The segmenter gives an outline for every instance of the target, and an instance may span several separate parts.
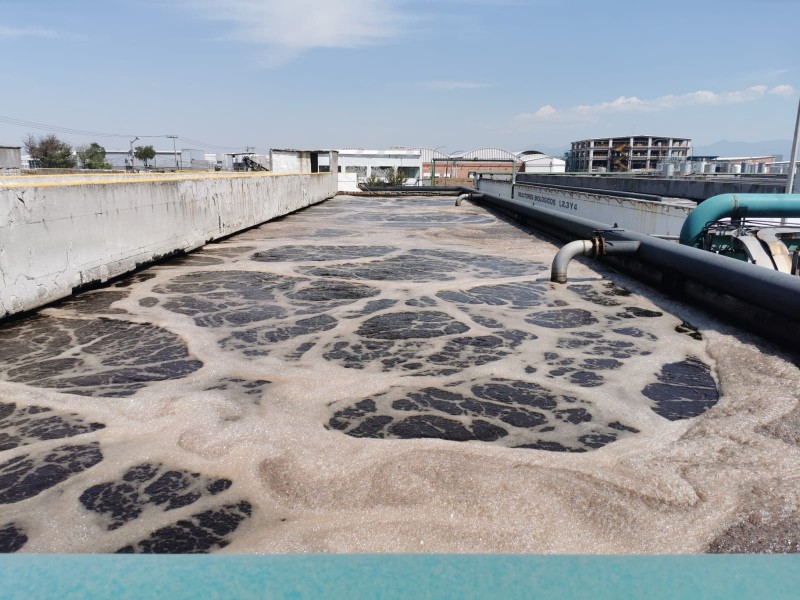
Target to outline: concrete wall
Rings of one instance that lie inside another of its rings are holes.
[[[271,168],[274,173],[302,173],[311,171],[311,151],[277,150],[274,149],[270,151],[270,160]]]
[[[22,176],[17,175],[9,176],[0,175],[0,188],[8,186],[18,187],[22,185],[28,187],[46,185],[67,184],[69,185],[94,182],[105,183],[131,181],[145,182],[160,181],[167,179],[174,179],[207,178],[211,176],[207,173],[199,172],[172,172],[158,173],[93,170],[70,170],[65,173],[30,174]],[[230,173],[218,175],[222,177],[233,175]]]
[[[675,177],[670,179],[653,177],[624,177],[620,176],[606,177],[571,175],[550,175],[522,174],[517,177],[518,182],[550,184],[646,194],[675,198],[684,198],[699,202],[719,194],[730,193],[782,193],[785,189],[785,180],[772,183],[762,181],[750,181],[746,178],[725,179],[712,177],[695,179]]]
[[[73,289],[120,275],[171,253],[195,249],[208,242],[303,208],[334,196],[338,190],[336,174],[277,175],[248,173],[237,174],[99,181],[94,183],[27,183],[24,177],[0,187],[0,318],[38,307],[71,294]]]
[[[526,203],[571,215],[646,234],[670,237],[677,237],[686,218],[696,205],[692,202],[686,201],[660,202],[573,191],[527,184],[516,184],[514,191],[514,199]],[[506,181],[479,179],[477,187],[480,191],[511,199],[511,183]]]
[[[360,191],[358,184],[358,177],[356,173],[338,173],[338,190],[341,192],[355,192]]]

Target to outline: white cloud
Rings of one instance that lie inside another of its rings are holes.
[[[264,62],[266,66],[278,66],[310,49],[319,48],[353,48],[377,44],[398,35],[409,20],[398,8],[399,0],[264,0],[183,0],[185,5],[194,10],[203,18],[232,24],[231,30],[222,36],[226,39],[265,47]]]
[[[553,106],[549,105],[545,105],[538,109],[533,115],[536,118],[546,118],[554,115],[558,112]]]
[[[84,41],[88,40],[85,36],[68,32],[36,27],[10,27],[0,26],[0,40],[15,40],[25,38],[53,39],[71,41]]]
[[[589,105],[579,105],[562,109],[557,109],[550,105],[543,106],[534,112],[516,115],[516,121],[541,122],[565,122],[590,119],[605,114],[638,112],[649,113],[695,106],[716,106],[749,102],[762,98],[767,94],[790,96],[794,94],[794,89],[788,85],[779,85],[770,89],[764,85],[756,85],[745,89],[731,92],[717,92],[701,90],[680,95],[666,95],[650,99],[643,99],[633,96],[629,97],[621,96],[615,100]]]
[[[789,97],[794,95],[794,88],[790,85],[778,85],[769,90],[770,94],[782,96]]]
[[[26,37],[54,38],[59,36],[58,32],[52,30],[32,27],[22,27],[18,28],[10,27],[4,27],[0,26],[0,39],[13,39]]]
[[[426,82],[418,82],[416,87],[422,87],[437,90],[451,91],[456,90],[476,89],[481,88],[488,87],[489,84],[477,82],[457,81],[428,81]]]

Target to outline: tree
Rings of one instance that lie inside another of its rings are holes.
[[[390,187],[397,187],[404,186],[408,178],[404,175],[402,173],[400,169],[389,168],[386,173],[386,185]]]
[[[77,155],[83,168],[88,169],[110,169],[111,165],[105,161],[106,153],[106,149],[97,143],[93,142],[88,146],[79,146],[77,149]]]
[[[39,167],[44,168],[75,168],[76,160],[72,153],[72,147],[68,144],[60,140],[53,134],[36,139],[33,135],[29,134],[23,142],[26,151],[32,158],[38,162]]]
[[[366,182],[365,182],[368,187],[399,187],[405,185],[408,178],[398,169],[396,170],[392,167],[390,167],[383,172],[383,178],[377,173],[373,172]]]
[[[156,157],[156,152],[151,144],[147,146],[137,146],[134,151],[134,157],[144,162],[146,169],[148,166],[147,161],[152,159]]]

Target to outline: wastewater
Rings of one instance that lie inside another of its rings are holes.
[[[573,261],[566,286],[549,282],[549,266],[558,246],[551,240],[470,203],[455,207],[451,197],[338,197],[0,325],[0,552],[114,553],[433,552],[618,553],[797,552],[800,539],[800,373],[794,357],[707,314],[673,300],[597,263]]]

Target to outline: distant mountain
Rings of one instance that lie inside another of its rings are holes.
[[[735,157],[780,155],[782,160],[788,160],[791,150],[792,140],[777,140],[754,142],[745,142],[722,140],[706,146],[694,146],[693,153],[696,156],[708,156]]]

